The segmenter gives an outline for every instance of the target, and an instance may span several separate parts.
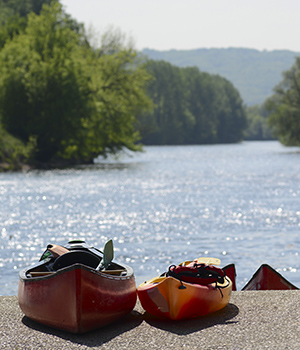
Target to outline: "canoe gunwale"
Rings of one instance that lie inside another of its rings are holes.
[[[42,276],[27,276],[31,271],[48,263],[50,259],[46,261],[39,264],[39,263],[31,267],[26,267],[28,268],[22,269],[19,273],[19,279],[23,282],[33,282],[51,279],[57,277],[57,276],[68,272],[74,270],[79,269],[83,269],[104,278],[112,280],[126,280],[130,279],[134,277],[134,271],[130,266],[116,262],[112,263],[122,267],[126,273],[126,275],[110,275],[97,270],[93,268],[80,263],[76,263],[64,268],[58,270],[53,272],[53,273]]]

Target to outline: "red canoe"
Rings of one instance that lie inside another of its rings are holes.
[[[135,305],[137,297],[135,281],[132,268],[123,264],[112,262],[107,270],[98,271],[96,268],[101,260],[100,252],[93,248],[93,252],[86,249],[79,249],[71,250],[58,257],[47,257],[35,266],[21,271],[19,277],[18,302],[25,315],[31,319],[49,326],[74,333],[83,333],[104,326],[121,318],[131,312]]]
[[[249,281],[242,289],[243,291],[258,290],[297,290],[299,289],[287,280],[280,274],[270,266],[266,264],[262,264]]]

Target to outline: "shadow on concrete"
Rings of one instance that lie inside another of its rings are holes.
[[[72,342],[73,344],[84,345],[88,347],[97,347],[105,344],[127,332],[132,330],[140,326],[144,322],[150,326],[179,335],[186,335],[194,333],[216,325],[225,325],[237,323],[238,322],[232,319],[239,314],[239,308],[233,304],[229,303],[224,309],[209,315],[202,317],[186,320],[175,321],[159,319],[146,312],[134,310],[126,317],[112,324],[84,334],[74,334],[64,331],[55,329],[36,322],[24,316],[22,320],[23,324],[35,331],[40,332],[42,336],[49,335],[63,339]]]
[[[221,324],[227,325],[228,324],[236,323],[238,321],[231,321],[239,312],[239,308],[233,304],[229,303],[225,308],[221,310],[216,312],[202,317],[186,320],[172,321],[174,320],[163,320],[146,313],[143,316],[144,320],[149,324],[154,327],[174,333],[178,335],[187,335],[192,333],[197,332],[210,327]]]
[[[60,330],[52,328],[36,322],[24,316],[22,320],[23,324],[32,329],[42,333],[47,334],[58,337],[71,342],[75,344],[84,345],[90,347],[100,346],[108,342],[124,333],[133,329],[138,326],[143,322],[143,318],[141,314],[137,311],[133,310],[129,315],[122,319],[112,324],[86,333],[80,334],[75,334]]]

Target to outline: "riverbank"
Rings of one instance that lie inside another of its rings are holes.
[[[19,308],[16,296],[0,296],[0,348],[9,350],[16,349],[36,349],[40,348],[53,350],[74,349],[116,349],[120,350],[143,349],[196,349],[281,349],[298,349],[300,342],[300,291],[262,291],[244,292],[240,291],[232,293],[230,304],[224,309],[214,314],[199,319],[176,322],[158,320],[147,313],[146,314],[138,302],[132,313],[124,319],[107,327],[88,333],[80,335],[72,334],[50,328],[36,323],[25,317]]]

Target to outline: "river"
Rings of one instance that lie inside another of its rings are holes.
[[[294,284],[300,287],[300,147],[283,147],[278,141],[264,142],[244,142],[239,144],[192,146],[157,146],[145,147],[145,153],[130,155],[123,154],[119,159],[99,160],[95,166],[59,170],[35,171],[24,173],[0,173],[0,295],[17,295],[19,269],[36,263],[48,243],[66,244],[69,239],[84,238],[88,243],[101,249],[106,241],[112,237],[114,243],[116,260],[127,263],[134,268],[137,284],[166,271],[169,265],[203,256],[220,257],[223,266],[234,262],[236,266],[238,290],[243,286],[261,264],[268,263]]]

